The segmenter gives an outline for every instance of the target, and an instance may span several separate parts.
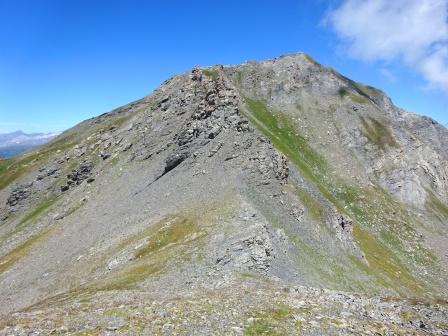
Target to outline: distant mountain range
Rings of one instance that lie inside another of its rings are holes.
[[[27,134],[20,130],[18,131],[4,134],[0,134],[0,158],[6,158],[14,156],[37,146],[47,143],[55,137],[60,134],[59,132],[49,133],[37,133]]]

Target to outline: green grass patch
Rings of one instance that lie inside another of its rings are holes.
[[[309,277],[313,279],[315,283],[318,283],[324,287],[336,290],[365,291],[371,292],[375,290],[368,284],[363,283],[358,280],[360,276],[366,270],[360,270],[363,272],[356,272],[356,266],[349,262],[351,259],[345,260],[343,256],[335,257],[327,254],[323,254],[319,249],[311,247],[295,235],[288,233],[287,234],[289,238],[302,253],[297,258],[298,263],[305,269]]]
[[[5,173],[7,172],[9,166],[11,165],[12,161],[11,159],[1,159],[0,157],[0,177]]]
[[[316,65],[320,66],[320,65],[314,58],[307,54],[303,54],[306,60],[314,65]]]
[[[286,305],[280,305],[277,307],[273,308],[267,313],[267,317],[270,317],[276,319],[281,319],[286,318],[291,315],[292,311],[291,307],[290,307]]]
[[[271,336],[277,335],[281,335],[275,331],[274,328],[275,328],[270,322],[270,321],[263,319],[258,319],[256,320],[255,320],[247,326],[244,330],[243,335],[248,336],[270,335]]]
[[[436,196],[435,194],[428,190],[426,190],[427,194],[426,202],[425,203],[426,207],[433,211],[436,215],[437,214],[440,219],[444,220],[448,220],[448,206],[440,201]]]
[[[371,117],[367,117],[360,116],[361,122],[364,128],[364,134],[372,144],[373,143],[384,150],[388,146],[393,147],[397,147],[398,145],[394,138],[392,133],[390,129],[379,121]]]
[[[19,157],[12,159],[6,160],[1,164],[0,169],[0,191],[6,187],[15,180],[26,173],[30,165],[37,159],[38,155],[31,153],[26,153]]]
[[[0,237],[0,243],[4,242],[8,238],[18,233],[34,221],[50,207],[54,204],[57,199],[52,197],[46,199],[39,204],[32,210],[26,214],[18,224],[10,231]]]
[[[118,164],[120,160],[119,161],[119,156],[117,156],[119,155],[115,156],[110,160],[109,164],[113,167],[114,167]]]
[[[414,227],[416,219],[409,214],[407,210],[388,193],[380,187],[374,188],[357,188],[353,186],[346,186],[339,188],[335,195],[340,200],[346,205],[345,211],[358,223],[367,228],[375,226],[378,233],[374,236],[384,245],[388,247],[393,255],[401,260],[405,260],[411,265],[417,265],[427,268],[434,268],[437,264],[437,259],[431,252],[418,242],[418,235]]]
[[[205,75],[214,79],[216,79],[220,76],[219,75],[217,71],[210,68],[208,69],[204,69],[203,68],[202,73]]]
[[[178,243],[191,237],[195,237],[199,232],[198,227],[194,224],[192,220],[187,218],[176,218],[167,222],[167,224],[158,229],[154,234],[150,236],[149,241],[145,245],[145,246],[137,250],[135,254],[135,258],[141,258],[146,256],[151,253],[158,251],[165,247],[169,245]]]
[[[128,318],[128,313],[125,309],[113,307],[114,308],[109,308],[105,310],[104,309],[103,315],[109,317],[119,317]]]
[[[381,94],[381,91],[371,86],[365,85],[355,82],[354,84],[357,91],[364,96],[369,98],[372,99],[372,97],[376,96]]]
[[[302,170],[306,176],[314,179],[315,176],[320,176],[324,175],[328,168],[327,164],[323,157],[318,154],[297,131],[295,125],[288,117],[281,113],[277,112],[271,112],[263,102],[254,100],[246,97],[246,104],[248,108],[248,112],[247,116],[263,134],[270,138],[274,145]]]
[[[49,234],[52,230],[47,228],[43,230],[39,233],[26,240],[25,242],[21,244],[5,255],[0,257],[0,274],[7,270],[28,253],[32,248],[36,244],[43,241]]]
[[[285,327],[285,323],[288,323],[291,316],[293,312],[292,308],[284,304],[280,304],[280,305],[272,307],[268,307],[264,308],[259,312],[257,313],[255,318],[250,324],[246,326],[244,330],[243,335],[247,336],[270,335],[272,336],[277,335],[285,335],[286,332]]]
[[[185,263],[194,251],[194,247],[201,247],[199,240],[207,235],[199,226],[194,218],[185,216],[176,215],[174,216],[168,216],[139,233],[126,239],[118,246],[118,250],[126,249],[129,245],[134,244],[143,239],[145,243],[135,251],[133,261],[124,265],[118,269],[112,272],[103,279],[87,286],[88,291],[103,291],[127,289],[131,289],[151,276],[156,274],[169,266],[170,263],[180,262]]]
[[[73,333],[74,336],[98,336],[100,333],[100,329],[99,331],[96,327],[95,329],[89,330],[85,330]]]
[[[115,127],[118,128],[122,127],[132,116],[133,118],[134,113],[129,113],[123,116],[120,116],[114,119],[110,122],[109,128]]]
[[[340,87],[338,91],[338,93],[340,97],[340,98],[344,98],[345,96],[349,95],[349,91],[348,88],[344,87]]]
[[[113,277],[109,277],[100,283],[94,286],[95,291],[106,291],[117,290],[130,289],[134,287],[135,285],[161,270],[162,269],[162,265],[155,263],[145,263],[143,264],[138,264],[130,267],[123,271],[115,272]]]
[[[32,211],[25,215],[16,227],[17,231],[18,230],[24,227],[27,223],[32,221],[36,219],[43,213],[52,205],[54,204],[57,199],[58,198],[52,197],[50,197],[45,200],[36,206]]]
[[[109,114],[105,120],[100,124],[99,124],[97,129],[93,129],[92,128],[91,133],[95,132],[104,133],[109,131],[113,129],[118,129],[120,128],[130,120],[137,113],[142,110],[140,108],[139,110],[135,110],[131,112],[122,113],[115,115],[111,115]],[[111,112],[112,114],[115,110]]]
[[[343,206],[333,195],[330,191],[332,189],[326,181],[329,174],[329,166],[325,159],[307,143],[303,136],[299,134],[294,123],[285,115],[279,112],[271,112],[263,102],[255,100],[245,97],[246,105],[248,109],[246,115],[251,122],[268,138],[272,141],[273,145],[288,158],[291,162],[295,164],[306,178],[317,187],[321,194],[336,206],[339,210],[343,211]],[[335,182],[335,178],[331,178],[331,183]]]
[[[285,234],[290,242],[296,247],[293,255],[299,272],[306,275],[307,279],[316,286],[338,290],[361,292],[378,293],[378,286],[372,283],[364,282],[365,277],[365,271],[361,270],[346,257],[337,246],[329,252],[322,246],[322,242],[307,239],[307,235],[302,233],[301,229],[288,226],[279,219],[277,214],[264,204],[259,208],[263,215],[274,228],[280,228]],[[331,231],[328,233],[333,236],[334,232]],[[323,228],[327,232],[327,225]]]
[[[69,209],[66,213],[65,211],[64,218],[68,217],[74,213],[82,207],[85,203],[84,201],[83,201],[78,204],[70,208]]]
[[[244,74],[243,75],[243,70],[238,70],[237,75],[237,82],[239,86],[241,86],[243,82]]]
[[[401,263],[390,250],[375,237],[362,228],[359,224],[354,224],[353,232],[355,240],[360,248],[361,248],[369,263],[369,268],[372,274],[377,278],[382,278],[381,282],[386,283],[392,288],[401,294],[422,295],[426,294],[426,288],[416,279],[412,275]]]
[[[357,103],[363,105],[361,104],[365,104],[369,101],[364,97],[353,93],[350,93],[349,96],[353,101]]]
[[[416,318],[416,316],[414,312],[410,310],[405,310],[401,312],[400,316],[402,320],[408,321],[412,320]]]
[[[348,97],[352,99],[355,102],[359,104],[364,104],[368,103],[368,99],[365,97],[356,93],[345,87],[341,87],[338,91],[338,93],[341,98],[341,99],[347,96]]]
[[[14,181],[24,175],[37,165],[47,161],[53,154],[69,149],[75,145],[70,141],[71,137],[64,137],[53,141],[48,144],[14,158],[0,161],[0,190],[2,190]]]
[[[258,274],[254,273],[246,272],[240,272],[238,273],[241,278],[246,279],[256,279],[258,278]]]
[[[403,243],[396,233],[391,229],[382,229],[380,233],[381,240],[388,243],[386,244],[389,246],[393,246],[398,249],[403,250],[404,250]]]
[[[306,190],[299,188],[296,189],[297,194],[299,197],[306,210],[306,212],[309,216],[310,218],[315,220],[319,222],[322,222],[324,218],[323,219],[324,213],[324,209],[320,201],[316,199],[309,193]]]

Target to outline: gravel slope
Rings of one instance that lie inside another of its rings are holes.
[[[38,150],[0,162],[0,308],[4,334],[26,334],[30,331],[113,334],[261,334],[274,333],[331,334],[446,334],[446,306],[448,271],[448,131],[431,119],[408,113],[394,106],[380,90],[351,81],[331,69],[324,68],[305,54],[293,54],[262,62],[250,62],[236,66],[197,68],[168,80],[147,97],[80,124]]]

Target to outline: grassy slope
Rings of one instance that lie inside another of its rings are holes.
[[[408,213],[392,197],[379,187],[364,187],[350,184],[330,172],[329,166],[323,157],[314,150],[297,131],[294,123],[281,113],[270,111],[263,102],[246,98],[247,116],[258,129],[271,140],[275,147],[288,157],[298,168],[306,179],[314,185],[326,199],[330,201],[341,213],[349,215],[354,221],[354,239],[365,255],[368,261],[368,265],[356,258],[351,257],[352,263],[359,269],[367,274],[379,285],[394,290],[397,294],[408,295],[430,295],[436,292],[431,285],[432,279],[427,278],[427,283],[420,280],[420,275],[414,276],[416,268],[428,270],[428,273],[440,271],[437,266],[435,257],[421,245],[414,227],[415,223]],[[378,138],[385,146],[389,141],[382,142],[384,133],[380,133]]]
[[[85,139],[96,132],[106,131],[112,127],[120,127],[139,111],[136,111],[122,115],[110,116],[104,121],[97,123],[95,120],[89,123],[85,122],[78,125],[68,131],[49,143],[35,149],[31,151],[10,159],[0,159],[0,190],[4,189],[13,182],[24,176],[59,153],[67,151],[82,142],[88,143]]]
[[[55,153],[66,150],[74,146],[74,144],[70,138],[66,138],[64,137],[40,148],[28,153],[26,153],[18,157],[0,161],[0,191],[6,187],[11,183],[29,172],[35,167],[41,163],[46,161]]]
[[[51,228],[47,228],[29,238],[24,242],[6,254],[0,257],[0,274],[6,271],[22,258],[29,253],[36,244],[41,243],[47,239],[53,230]]]
[[[113,126],[118,127],[122,126],[134,114],[126,114],[112,117],[102,123],[91,125],[87,127],[83,124],[77,126],[53,141],[24,154],[8,159],[0,159],[0,191],[27,174],[37,169],[51,160],[58,154],[68,151],[88,135],[96,131],[100,131],[109,129]],[[32,195],[36,198],[23,213],[19,213],[20,220],[0,237],[0,245],[15,235],[22,242],[13,249],[0,257],[0,273],[8,269],[21,259],[30,253],[38,244],[43,242],[48,235],[50,228],[47,228],[34,233],[30,236],[23,239],[23,230],[34,226],[41,217],[46,214],[59,199],[54,195],[42,193],[40,194]],[[61,171],[68,172],[80,162],[75,157]],[[73,213],[83,204],[70,208],[65,214],[66,217]]]

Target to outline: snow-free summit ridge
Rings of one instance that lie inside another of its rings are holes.
[[[0,247],[0,333],[19,335],[38,330],[42,333],[181,334],[372,334],[376,333],[415,334],[446,334],[448,256],[448,130],[434,121],[399,109],[380,90],[355,82],[299,53],[264,61],[232,66],[198,67],[186,73],[172,77],[147,97],[77,125],[40,149],[0,163]]]

